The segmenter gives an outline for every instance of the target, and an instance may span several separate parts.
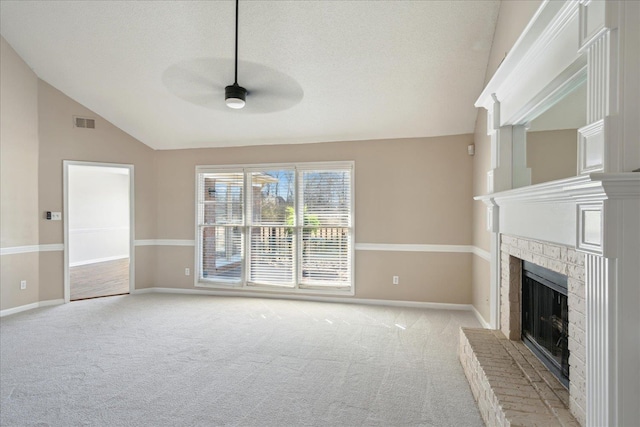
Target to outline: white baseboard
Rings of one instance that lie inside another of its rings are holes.
[[[474,306],[471,306],[472,310],[480,324],[486,329],[492,329],[489,323],[485,321],[485,320],[483,317],[477,310]]]
[[[30,310],[37,308],[57,305],[64,304],[64,299],[57,299],[51,300],[42,301],[12,308],[3,310],[0,310],[0,317],[4,317],[10,315]]]
[[[109,257],[100,258],[70,263],[69,267],[74,267],[92,264],[98,263],[118,260],[122,259],[129,258],[129,255],[123,254],[125,255],[120,255]]]
[[[368,299],[356,298],[334,297],[286,295],[281,294],[277,295],[252,292],[241,292],[243,293],[214,290],[186,289],[170,288],[153,287],[149,288],[137,289],[131,293],[135,294],[158,293],[196,295],[244,297],[298,300],[303,301],[326,302],[370,305],[436,309],[441,310],[450,310],[469,311],[473,312],[479,322],[486,329],[491,329],[489,325],[475,308],[470,304],[458,304],[392,300]],[[57,299],[38,302],[3,310],[0,310],[0,317],[4,317],[10,315],[38,308],[57,305],[64,304],[64,299]]]
[[[322,302],[388,306],[450,310],[473,311],[473,306],[469,304],[458,304],[408,301],[394,300],[368,299],[345,297],[330,297],[303,295],[292,295],[280,294],[276,295],[254,292],[237,292],[214,290],[187,289],[171,288],[152,287],[148,288],[134,290],[132,294],[159,293],[199,295],[246,297],[280,299]]]

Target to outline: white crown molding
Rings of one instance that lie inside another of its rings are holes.
[[[44,244],[42,245],[32,245],[12,247],[0,248],[0,255],[7,255],[28,253],[41,252],[64,251],[64,244]]]
[[[515,87],[528,83],[521,78],[521,71],[537,61],[570,23],[578,11],[578,1],[563,2],[555,1],[545,1],[536,12],[534,16],[514,45],[509,53],[482,92],[475,104],[476,107],[483,107],[489,111],[495,100],[494,95],[498,93],[498,101],[502,101],[506,96],[515,91]]]

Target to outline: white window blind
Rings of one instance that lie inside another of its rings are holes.
[[[208,173],[199,175],[198,190],[198,222],[201,259],[200,279],[226,281],[240,283],[242,278],[243,227],[244,223],[243,213],[244,197],[244,175],[242,171],[232,172]]]
[[[305,288],[347,290],[353,290],[353,162],[336,162],[319,164],[313,163],[274,165],[250,165],[233,169],[220,169],[213,167],[198,167],[198,215],[199,285],[218,284],[245,287],[282,287],[290,291]]]
[[[251,185],[251,215],[248,283],[253,284],[265,284],[291,287],[295,285],[294,255],[295,251],[295,230],[291,227],[293,223],[295,206],[295,169],[280,169],[276,170],[253,171],[248,174]]]
[[[351,172],[347,170],[305,170],[301,172],[303,208],[299,210],[298,220],[301,225],[302,252],[301,256],[302,266],[299,280],[301,284],[312,285],[337,286],[349,286],[351,274],[351,222],[352,218],[351,205]]]

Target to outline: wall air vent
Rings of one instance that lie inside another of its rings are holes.
[[[78,128],[82,128],[95,129],[95,120],[94,118],[90,118],[74,116],[74,126]]]

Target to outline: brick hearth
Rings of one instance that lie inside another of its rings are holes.
[[[490,425],[565,425],[586,424],[585,303],[585,278],[584,255],[570,248],[555,244],[518,237],[501,235],[500,331],[474,330],[461,331],[460,358],[486,423]],[[570,387],[568,393],[558,381],[521,341],[521,301],[522,259],[561,274],[568,276],[569,345]],[[538,386],[541,377],[556,397],[549,395],[549,391]],[[570,408],[571,418],[565,416],[562,408]],[[535,366],[536,376],[531,373],[531,366]]]
[[[474,396],[478,404],[483,419],[488,426],[579,426],[578,422],[568,410],[569,393],[521,341],[513,341],[506,339],[500,331],[461,328],[459,351],[460,360],[468,379]]]

